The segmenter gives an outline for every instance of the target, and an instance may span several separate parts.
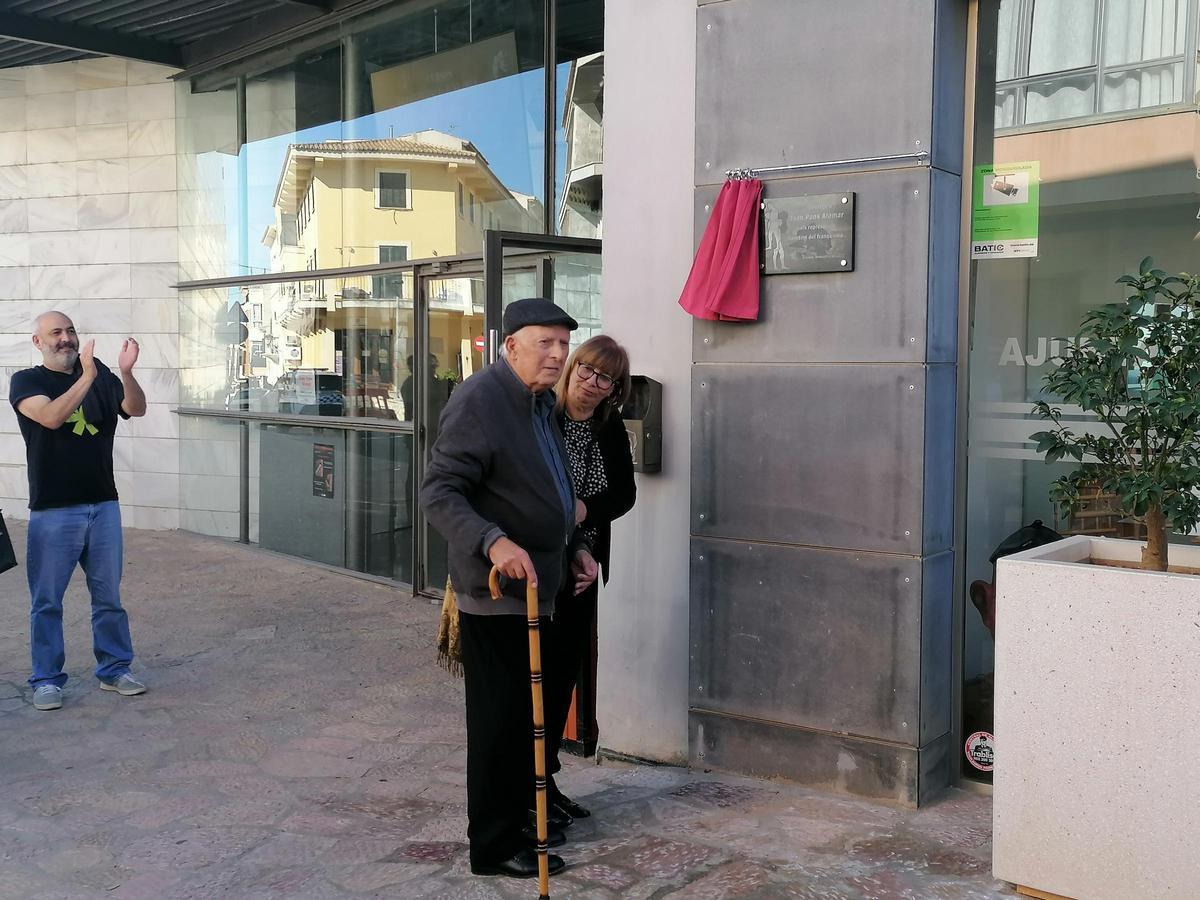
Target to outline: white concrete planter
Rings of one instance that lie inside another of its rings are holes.
[[[1150,572],[1092,565],[1090,559],[1138,561],[1141,542],[1074,537],[1001,559],[998,564],[995,685],[994,874],[999,879],[1078,900],[1184,900],[1200,894],[1200,576]],[[1200,547],[1171,545],[1170,565],[1200,568]]]

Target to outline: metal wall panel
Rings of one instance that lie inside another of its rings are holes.
[[[933,363],[954,363],[957,357],[959,277],[962,240],[961,223],[961,178],[935,169],[931,173],[928,236],[928,266],[926,361]]]
[[[697,535],[815,546],[921,555],[922,537],[924,410],[924,367],[919,365],[696,365],[693,372],[692,493],[692,532]]]
[[[934,41],[933,122],[933,165],[950,173],[961,174],[963,170],[964,128],[967,35],[968,27],[968,3],[963,0],[935,0]]]
[[[923,508],[922,523],[923,538],[922,555],[931,555],[952,548],[954,535],[954,494],[955,490],[957,370],[954,365],[940,364],[926,367],[925,380]]]
[[[966,16],[963,0],[895,0],[884,14],[872,0],[725,0],[697,0],[696,241],[728,169],[834,162],[809,173],[772,173],[765,176],[764,198],[852,191],[856,192],[855,267],[850,273],[778,275],[763,279],[760,320],[751,324],[697,322],[693,328],[690,682],[690,746],[693,762],[911,804],[928,800],[953,780],[958,757],[952,744],[954,458]],[[929,168],[900,164],[872,171],[866,158],[910,153],[929,150]]]
[[[930,170],[924,167],[795,178],[766,182],[763,197],[774,198],[856,191],[855,255],[853,272],[773,275],[761,279],[760,321],[749,323],[697,321],[693,330],[694,360],[700,362],[920,362],[926,359],[930,206]],[[707,222],[719,188],[708,187],[697,190],[697,244]]]
[[[689,713],[690,756],[696,764],[709,768],[724,769],[762,778],[783,778],[831,791],[887,800],[910,806],[916,805],[918,798],[919,752],[915,748],[694,710]]]
[[[926,745],[950,731],[952,723],[952,681],[955,676],[953,664],[953,630],[952,626],[954,553],[947,551],[923,560],[921,581],[920,698],[920,744]],[[916,656],[911,645],[905,652]]]
[[[921,668],[916,648],[921,645],[922,614],[921,561],[909,557],[809,549],[696,538],[691,543],[691,707],[911,745],[918,744]]]
[[[736,0],[698,8],[696,184],[719,183],[728,169],[900,154],[932,146],[934,0],[893,0],[883,10],[877,0]]]
[[[954,783],[957,762],[956,743],[950,733],[946,733],[921,749],[918,756],[919,772],[917,806],[923,806],[933,801]]]

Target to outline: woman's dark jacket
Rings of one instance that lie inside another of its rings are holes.
[[[619,413],[614,412],[593,431],[604,465],[607,488],[603,493],[582,499],[587,508],[587,517],[579,526],[584,529],[593,527],[597,534],[592,555],[600,565],[604,582],[608,582],[611,541],[611,522],[628,512],[635,504],[636,492],[632,455],[628,436]],[[565,413],[560,411],[560,422]]]

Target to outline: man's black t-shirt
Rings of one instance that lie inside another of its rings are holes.
[[[118,417],[129,418],[121,408],[124,394],[122,381],[97,359],[97,375],[80,408],[58,429],[48,429],[18,412],[17,419],[26,444],[31,511],[118,500],[113,471],[113,443]],[[11,377],[10,401],[14,409],[26,398],[42,395],[53,400],[65,393],[83,374],[78,362],[72,374],[61,373],[39,366],[18,372]]]

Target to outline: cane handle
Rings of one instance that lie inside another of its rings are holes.
[[[493,566],[489,573],[488,582],[489,589],[492,599],[497,600],[502,599],[503,595],[499,582],[502,573],[497,566]],[[533,599],[534,604],[538,595],[536,586],[527,583],[526,596],[527,594],[527,602]]]

